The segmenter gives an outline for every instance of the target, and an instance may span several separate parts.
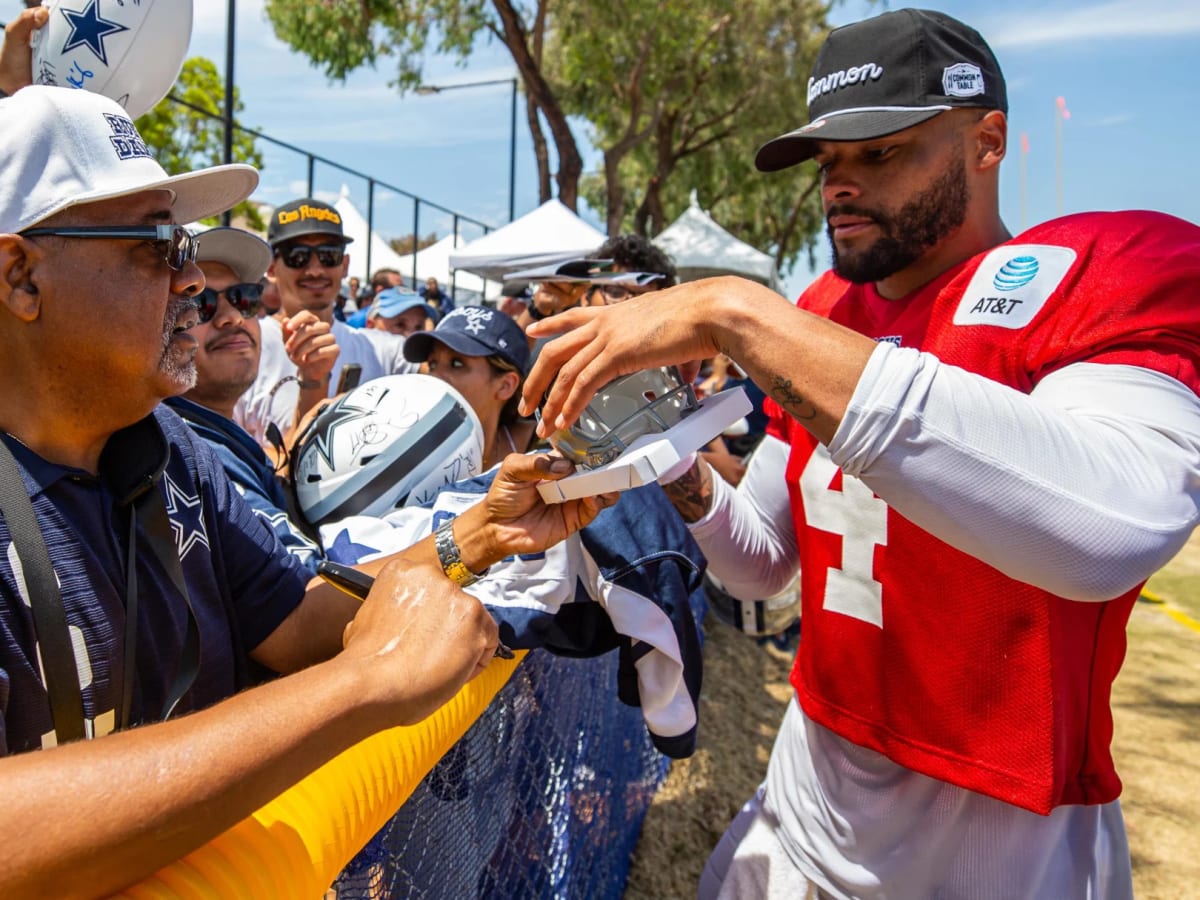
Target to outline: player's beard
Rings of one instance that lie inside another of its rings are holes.
[[[916,262],[924,253],[962,226],[965,221],[969,192],[964,161],[957,155],[945,172],[894,214],[857,207],[852,204],[833,204],[826,213],[827,219],[835,215],[853,215],[872,219],[883,235],[870,246],[861,251],[840,253],[834,240],[832,228],[827,226],[833,257],[833,270],[841,277],[853,283],[862,284],[879,281],[899,272]]]

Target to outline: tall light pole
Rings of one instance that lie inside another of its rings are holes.
[[[446,91],[467,88],[507,84],[511,84],[509,167],[509,221],[515,219],[515,170],[516,148],[516,126],[518,81],[516,77],[508,79],[499,79],[444,85],[435,85],[423,84],[414,89],[417,94],[425,96],[439,94]]]
[[[236,5],[236,0],[227,0],[227,20],[225,78],[224,117],[224,136],[223,163],[228,164],[233,163],[234,93],[234,60]],[[225,211],[222,217],[222,223],[228,227],[231,223],[232,211]]]

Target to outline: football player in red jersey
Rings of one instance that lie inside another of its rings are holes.
[[[834,263],[792,306],[763,287],[735,278],[709,279],[607,309],[574,310],[530,327],[532,337],[563,336],[546,345],[523,390],[525,412],[544,394],[543,430],[569,425],[592,396],[617,374],[726,352],[771,395],[772,426],[736,492],[700,464],[668,487],[719,577],[736,595],[764,597],[801,570],[804,630],[792,678],[794,690],[762,787],[727,831],[701,879],[702,897],[1131,897],[1131,866],[1111,754],[1110,688],[1124,656],[1126,622],[1142,582],[1180,548],[1197,522],[1200,493],[1200,317],[1200,228],[1162,214],[1135,212],[1073,215],[1010,237],[998,213],[998,169],[1007,147],[1006,93],[999,64],[979,33],[942,14],[905,8],[833,31],[824,44],[808,86],[811,122],[762,146],[755,163],[767,172],[816,159]]]

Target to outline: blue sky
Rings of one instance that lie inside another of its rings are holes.
[[[1020,134],[1028,134],[1026,225],[1056,216],[1055,101],[1062,95],[1070,112],[1062,137],[1062,213],[1092,209],[1151,208],[1200,222],[1200,176],[1194,154],[1200,145],[1200,118],[1194,113],[1200,98],[1200,1],[1186,0],[1012,0],[1005,4],[950,0],[923,4],[963,19],[981,31],[995,50],[1007,78],[1010,104],[1010,151],[1002,172],[1002,213],[1012,232],[1021,228]],[[263,0],[237,0],[236,79],[244,105],[241,122],[443,205],[496,225],[507,221],[510,87],[504,85],[456,90],[429,97],[399,94],[387,85],[392,73],[385,59],[379,69],[355,72],[344,85],[334,84],[275,39],[263,13]],[[512,77],[515,70],[503,46],[485,44],[463,68],[447,58],[426,60],[426,82],[444,84]],[[305,158],[267,148],[259,199],[274,204],[303,192],[307,173]],[[226,12],[224,0],[196,0],[191,55],[206,55],[223,68]],[[537,206],[534,164],[523,108],[518,108],[516,207],[517,216]],[[389,236],[412,231],[413,204],[399,195],[376,192],[376,226]],[[366,183],[317,164],[316,191],[335,193],[346,183],[356,204],[365,211]],[[860,0],[850,0],[833,11],[838,25],[864,16],[869,8]],[[449,218],[423,211],[420,232],[449,231]],[[803,268],[787,279],[787,293],[795,295],[812,276]],[[24,6],[17,0],[0,0],[0,14],[9,19]],[[781,111],[778,133],[803,124]],[[587,146],[583,127],[576,131],[582,151]],[[822,268],[828,255],[823,246],[817,257]]]

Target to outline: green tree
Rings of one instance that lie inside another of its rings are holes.
[[[583,169],[582,159],[555,88],[547,82],[542,72],[542,50],[548,30],[548,0],[529,8],[507,0],[403,0],[267,0],[266,11],[278,37],[319,65],[331,79],[341,79],[363,65],[374,65],[383,57],[395,57],[397,69],[393,84],[403,91],[420,85],[423,56],[429,50],[468,59],[478,40],[499,40],[506,46],[514,59],[526,96],[526,107],[538,168],[539,194],[543,200],[550,198],[549,152],[541,123],[543,119],[554,143],[558,166],[555,176],[560,201],[575,210],[579,179]],[[437,35],[437,44],[429,46],[430,35]]]
[[[803,120],[806,108],[806,81],[816,52],[828,31],[828,3],[815,0],[707,0],[702,4],[673,0],[652,4],[621,0],[598,4],[582,0],[561,0],[557,28],[548,46],[548,76],[561,86],[565,109],[589,120],[595,145],[603,152],[603,170],[585,177],[581,193],[593,207],[606,210],[608,232],[658,233],[686,207],[693,189],[720,224],[746,242],[771,252],[781,270],[788,271],[803,250],[810,248],[821,221],[815,169],[810,165],[768,177],[753,169],[754,152],[761,143]]]
[[[136,126],[158,161],[168,173],[175,174],[220,164],[224,161],[224,83],[214,63],[202,56],[186,60],[170,95],[136,121]],[[235,129],[233,144],[234,162],[247,163],[261,169],[263,162],[253,135]],[[247,200],[234,207],[233,215],[244,219],[251,229],[265,231],[266,224],[257,208]],[[243,108],[235,87],[234,98],[235,114]]]
[[[826,18],[832,0],[607,0],[356,0],[267,0],[267,11],[278,35],[338,80],[354,69],[391,57],[397,62],[395,85],[402,91],[419,85],[425,53],[435,51],[467,59],[479,40],[500,40],[511,53],[525,91],[541,200],[551,197],[550,153],[542,122],[547,125],[557,161],[556,183],[559,200],[575,210],[581,189],[590,205],[604,212],[609,234],[631,229],[652,236],[683,210],[693,187],[716,218],[745,241],[771,251],[785,270],[812,241],[820,220],[811,166],[783,177],[763,177],[751,169],[754,147],[805,116],[805,85],[813,56],[828,30]],[[586,176],[568,116],[586,124],[587,136],[603,156],[603,170]]]

